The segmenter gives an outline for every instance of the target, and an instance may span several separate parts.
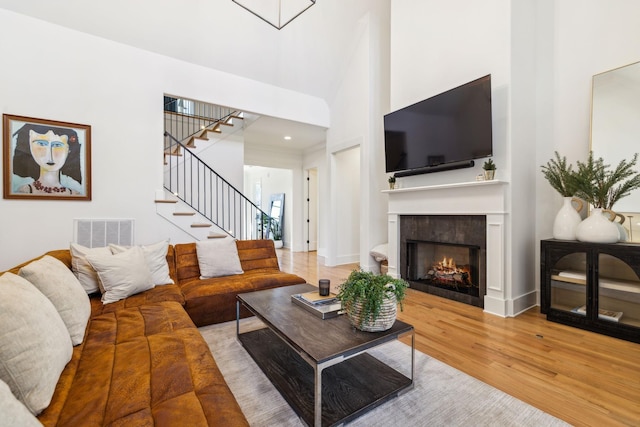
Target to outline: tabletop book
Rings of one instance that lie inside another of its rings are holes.
[[[341,302],[336,298],[335,293],[325,297],[320,297],[317,292],[311,292],[309,293],[295,294],[291,295],[292,302],[298,305],[322,319],[328,319],[343,314]],[[308,298],[316,298],[307,294],[314,294],[319,297],[313,300],[309,300]]]

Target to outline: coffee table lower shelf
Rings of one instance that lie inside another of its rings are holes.
[[[322,426],[333,426],[350,421],[379,405],[397,396],[404,390],[412,387],[412,380],[367,353],[363,353],[322,370]],[[314,425],[314,369],[295,351],[268,328],[239,334],[238,338],[252,358],[302,420],[309,425]]]

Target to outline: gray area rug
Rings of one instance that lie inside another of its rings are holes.
[[[414,388],[383,404],[348,424],[350,426],[366,427],[377,426],[567,426],[568,424],[416,350]],[[257,427],[276,426],[304,426],[295,413],[236,339],[236,325],[235,321],[203,327],[199,329],[207,341],[219,368],[250,424]],[[410,371],[410,347],[400,342],[394,341],[368,352],[407,376]],[[255,318],[241,320],[241,331],[262,327],[261,323]]]

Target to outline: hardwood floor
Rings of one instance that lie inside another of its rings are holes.
[[[547,321],[536,307],[514,318],[505,318],[485,313],[482,309],[409,289],[403,311],[397,317],[414,326],[416,331],[416,349],[569,423],[578,426],[640,426],[640,345]],[[300,275],[310,283],[317,284],[319,278],[330,278],[332,290],[336,290],[339,285],[358,264],[351,264],[330,268],[319,262],[315,252],[296,254],[284,249],[278,252],[282,270]]]

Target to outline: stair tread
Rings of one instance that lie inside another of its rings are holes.
[[[155,203],[177,203],[177,200],[161,199],[157,199],[156,198]]]
[[[203,223],[192,223],[191,226],[193,228],[198,228],[203,227],[201,228],[211,227],[212,225],[213,224]]]
[[[207,236],[208,239],[221,238],[225,238],[227,235],[223,233],[212,233]]]
[[[174,212],[173,215],[176,216],[191,216],[195,215],[195,212]]]

